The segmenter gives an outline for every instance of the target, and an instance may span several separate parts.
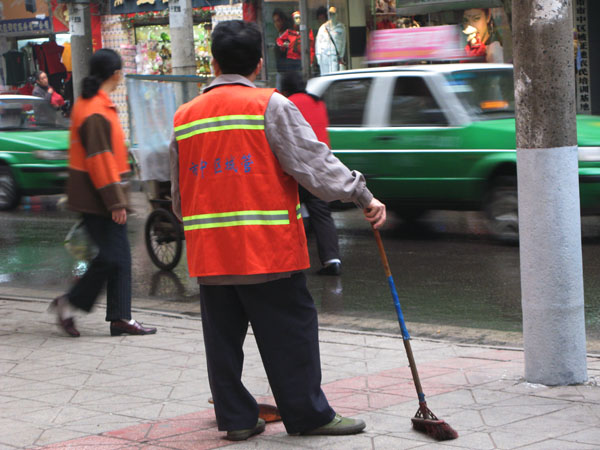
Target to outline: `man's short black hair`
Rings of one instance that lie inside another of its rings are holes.
[[[253,22],[247,22],[240,20],[232,20],[218,23],[211,35],[212,42],[211,47],[212,54],[219,66],[223,74],[238,74],[244,76],[250,75],[256,68],[262,56],[262,36],[259,27]]]

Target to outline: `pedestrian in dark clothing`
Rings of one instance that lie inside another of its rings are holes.
[[[218,23],[212,34],[213,69],[216,77],[200,96],[179,108],[174,119],[174,137],[171,147],[171,174],[173,209],[183,222],[190,275],[198,278],[208,373],[218,427],[231,440],[243,440],[264,430],[265,422],[260,417],[257,402],[242,383],[243,344],[250,322],[260,351],[270,385],[287,432],[291,434],[339,435],[360,433],[365,427],[363,420],[340,417],[330,406],[322,390],[317,315],[303,272],[309,265],[305,234],[299,212],[298,181],[327,200],[354,201],[363,209],[367,220],[377,228],[385,223],[385,205],[373,198],[361,173],[349,171],[316,137],[310,126],[291,102],[273,89],[257,89],[253,83],[262,68],[262,33],[255,23],[236,20]]]
[[[49,86],[48,77],[46,73],[42,71],[36,71],[34,74],[35,83],[33,88],[32,95],[38,97],[43,98],[50,103],[51,101],[52,95],[54,92],[53,87]]]
[[[106,321],[110,322],[110,335],[131,334],[135,335],[154,334],[157,328],[144,327],[131,318],[131,258],[126,226],[128,201],[126,177],[130,170],[124,136],[116,109],[109,96],[122,80],[121,57],[111,49],[100,49],[90,59],[90,75],[83,80],[82,95],[73,106],[69,154],[69,175],[67,190],[69,208],[82,214],[85,229],[99,250],[86,272],[67,293],[55,299],[50,306],[57,311],[59,325],[70,336],[76,337],[80,335],[74,324],[71,307],[90,312],[105,284],[107,293]]]
[[[341,264],[337,231],[328,202],[321,200],[302,186],[299,186],[299,194],[301,203],[307,208],[309,215],[309,224],[316,237],[318,254],[322,267],[316,272],[320,275],[341,275]],[[282,93],[292,101],[312,128],[318,140],[330,147],[327,129],[329,122],[325,103],[319,97],[305,92],[306,85],[300,73],[294,72],[289,72],[283,75],[282,84]]]

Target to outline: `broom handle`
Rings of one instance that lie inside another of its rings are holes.
[[[410,342],[410,336],[406,327],[397,292],[393,279],[387,257],[379,231],[373,228],[374,235],[376,240],[380,255],[388,281],[388,282],[393,299],[399,322],[403,338],[403,341],[410,367],[413,379],[419,400],[424,402],[425,398],[420,381]]]

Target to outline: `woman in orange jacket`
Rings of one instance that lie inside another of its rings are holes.
[[[73,106],[69,154],[69,177],[67,185],[68,205],[71,210],[81,213],[86,231],[99,249],[98,255],[92,261],[87,271],[67,293],[55,299],[50,306],[57,311],[59,326],[70,336],[76,337],[80,335],[74,324],[71,307],[89,312],[106,284],[107,298],[106,321],[110,322],[110,335],[132,334],[137,335],[156,333],[156,328],[144,327],[131,318],[131,257],[126,225],[128,201],[126,176],[130,171],[124,137],[116,109],[109,96],[122,80],[122,60],[114,50],[102,49],[95,52],[90,61],[90,75],[83,80],[82,95]]]

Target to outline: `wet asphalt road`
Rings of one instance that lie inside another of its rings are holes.
[[[431,212],[418,225],[408,226],[392,216],[382,235],[406,320],[412,334],[469,342],[521,346],[521,315],[518,247],[495,243],[488,237],[483,220],[478,213]],[[396,316],[374,238],[359,210],[335,211],[334,217],[338,226],[343,265],[342,277],[322,277],[314,274],[319,265],[313,236],[308,238],[312,267],[307,273],[309,286],[319,309],[321,324],[330,327],[398,333]],[[59,291],[67,289],[72,278],[73,260],[62,245],[62,240],[76,219],[74,214],[43,207],[36,211],[26,210],[0,213],[0,296],[4,287]],[[129,220],[130,241],[132,246],[134,306],[197,315],[199,311],[196,282],[188,277],[185,256],[172,272],[162,272],[152,265],[144,245],[144,224],[150,209],[142,193],[136,193],[134,205],[136,212]],[[600,217],[583,219],[584,242],[583,251],[588,351],[600,354],[600,286],[597,275],[600,268]]]

